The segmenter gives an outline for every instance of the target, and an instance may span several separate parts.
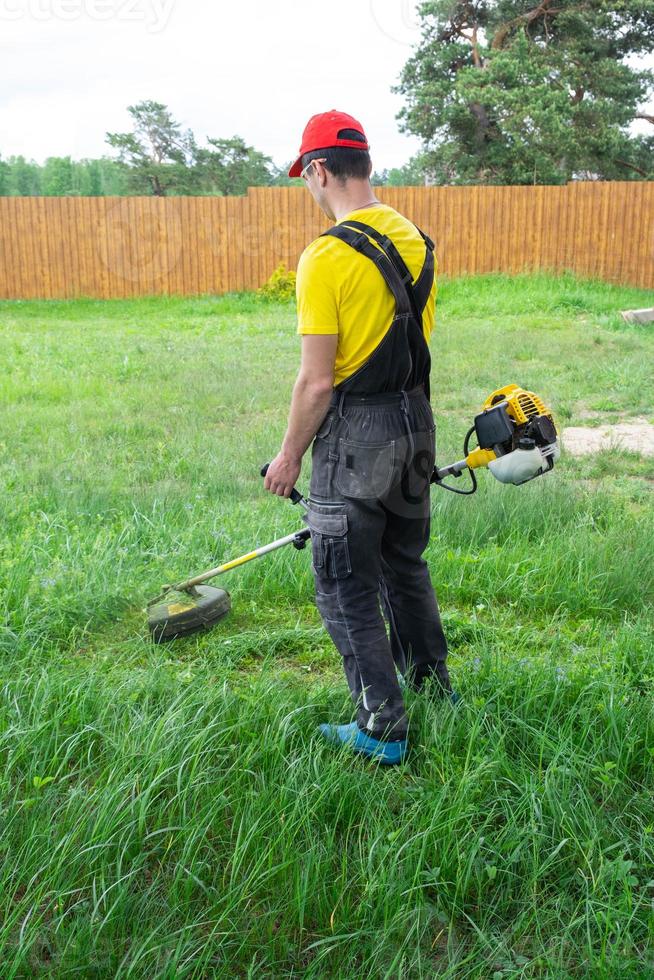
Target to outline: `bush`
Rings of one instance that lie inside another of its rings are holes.
[[[271,299],[278,300],[287,300],[295,297],[296,277],[296,273],[291,270],[287,270],[284,263],[280,263],[265,284],[257,290],[258,295]]]

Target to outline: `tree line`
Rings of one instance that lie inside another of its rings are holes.
[[[299,183],[286,175],[290,164],[278,168],[271,158],[248,144],[240,135],[222,139],[209,137],[206,146],[199,146],[191,130],[183,131],[165,105],[150,100],[127,107],[133,121],[133,131],[128,133],[106,133],[106,140],[117,152],[117,158],[106,157],[76,161],[68,157],[50,157],[41,165],[17,155],[0,161],[0,196],[109,196],[150,195],[161,196],[244,195],[249,186],[283,186]],[[374,175],[375,183],[423,183],[423,175],[410,166]]]

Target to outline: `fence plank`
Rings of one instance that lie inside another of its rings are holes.
[[[18,299],[86,296],[105,298],[153,294],[219,293],[259,287],[282,261],[293,269],[304,246],[330,224],[303,187],[251,188],[246,196],[237,198],[153,197],[107,198],[0,198],[0,298]],[[447,275],[537,269],[572,272],[654,289],[654,182],[577,182],[562,186],[501,186],[377,188],[378,199],[406,214],[435,240],[439,273]]]

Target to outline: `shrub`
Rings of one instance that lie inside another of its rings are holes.
[[[257,290],[258,295],[271,299],[280,300],[287,300],[295,297],[296,273],[292,270],[287,270],[284,263],[280,263],[265,284]]]

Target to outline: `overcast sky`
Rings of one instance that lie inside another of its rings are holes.
[[[124,132],[132,128],[127,106],[148,98],[165,104],[184,128],[191,128],[201,144],[207,136],[228,137],[236,133],[281,164],[295,156],[308,116],[335,107],[358,117],[366,128],[377,169],[404,164],[420,145],[416,139],[400,134],[395,117],[403,101],[390,93],[418,35],[414,1],[403,0],[287,0],[239,0],[227,3],[208,0],[0,0],[0,155],[22,154],[41,163],[48,155],[70,155],[74,158],[116,154],[105,142],[105,131]]]
[[[403,100],[390,91],[419,36],[414,0],[251,0],[224,3],[219,0],[0,0],[0,156],[22,155],[42,163],[47,156],[93,157],[116,154],[105,142],[105,131],[124,132],[132,128],[127,106],[148,98],[165,104],[184,128],[191,128],[202,145],[207,137],[227,137],[237,134],[281,164],[295,156],[305,122],[315,112],[336,108],[350,112],[365,124],[376,169],[401,165],[420,147],[417,139],[401,134],[395,118]]]

